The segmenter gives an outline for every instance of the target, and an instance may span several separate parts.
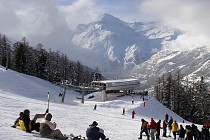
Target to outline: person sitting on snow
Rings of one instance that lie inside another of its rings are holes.
[[[19,117],[15,120],[14,125],[12,125],[13,128],[17,128],[15,127],[20,126],[19,121],[19,119],[20,121],[23,116],[23,112],[20,112],[19,115]]]
[[[28,132],[26,133],[31,133],[31,131],[36,130],[38,132],[39,132],[39,128],[40,124],[38,123],[36,123],[37,118],[43,118],[44,114],[36,114],[32,120],[30,120],[30,111],[27,109],[26,108],[23,112],[23,116],[19,119],[19,123],[21,130]]]
[[[104,130],[99,128],[98,126],[97,128],[98,123],[96,121],[92,121],[94,122],[88,126],[90,127],[86,130],[86,135],[88,139],[89,140],[99,140],[101,138],[103,140],[107,139],[106,138],[106,136],[104,134]]]
[[[69,138],[65,137],[59,129],[55,129],[56,127],[56,125],[55,121],[54,123],[51,122],[52,116],[52,114],[51,113],[47,113],[44,118],[40,123],[40,133],[42,137],[51,138],[58,138],[60,140],[65,140]]]

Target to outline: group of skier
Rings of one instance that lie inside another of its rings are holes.
[[[209,132],[209,128],[204,126],[203,125],[202,131],[199,131],[199,130],[195,124],[185,126],[185,130],[184,127],[180,124],[179,126],[178,124],[171,116],[169,120],[168,119],[168,114],[165,115],[165,120],[163,120],[162,126],[161,128],[161,120],[158,120],[156,123],[152,117],[150,123],[143,119],[141,119],[141,126],[140,137],[137,139],[142,139],[142,134],[145,133],[147,137],[148,140],[149,140],[151,136],[151,140],[160,140],[160,129],[162,128],[163,130],[162,138],[163,137],[171,137],[171,133],[173,134],[173,138],[176,139],[178,134],[178,140],[210,140]],[[169,131],[167,136],[167,130]],[[168,126],[168,130],[167,128]],[[156,137],[155,135],[156,133]]]
[[[159,140],[160,138],[160,128],[161,128],[160,126],[161,120],[160,120],[156,123],[152,117],[151,120],[150,125],[146,120],[142,119],[141,120],[142,126],[141,124],[140,137],[137,139],[142,139],[142,134],[145,133],[147,137],[148,140],[149,140],[150,135],[151,136],[151,140],[155,140],[155,132],[156,134],[156,140]]]
[[[58,129],[56,129],[56,124],[55,122],[51,122],[52,116],[52,114],[47,112],[46,110],[45,114],[36,114],[32,120],[30,118],[30,111],[27,109],[23,110],[25,111],[19,113],[19,117],[15,120],[14,125],[11,126],[15,128],[18,126],[19,126],[21,130],[25,131],[28,133],[32,133],[30,132],[35,130],[35,131],[39,132],[41,137],[50,138],[56,138],[60,140],[65,140],[69,139],[70,136],[65,135]],[[86,132],[87,140],[99,140],[100,138],[103,140],[108,140],[104,134],[104,130],[97,127],[98,124],[95,120],[93,123],[89,125],[89,127]],[[86,140],[86,138],[84,137],[71,137],[72,140]],[[36,121],[38,118],[42,118],[42,121],[40,122],[36,122]]]
[[[204,126],[200,132],[195,124],[190,125],[186,125],[185,128],[180,124],[180,127],[178,124],[171,116],[169,120],[168,114],[166,114],[161,127],[161,119],[156,122],[152,117],[150,123],[143,119],[141,119],[141,126],[140,137],[137,139],[142,139],[142,134],[145,133],[147,137],[148,140],[149,140],[151,136],[151,140],[160,140],[160,129],[162,128],[163,130],[162,137],[167,137],[171,137],[171,131],[174,139],[176,139],[178,134],[178,140],[185,140],[183,139],[190,140],[208,140],[210,139],[209,134],[209,128]],[[30,118],[30,111],[27,109],[23,110],[25,111],[19,113],[19,117],[15,120],[14,125],[11,127],[15,127],[20,126],[20,128],[28,133],[30,133],[34,130],[40,133],[41,137],[52,138],[56,138],[62,140],[67,140],[69,136],[65,135],[58,129],[56,129],[56,122],[52,123],[51,121],[52,117],[52,114],[47,111],[43,114],[36,114],[32,120]],[[104,130],[96,126],[99,124],[95,121],[93,123],[89,125],[89,127],[86,131],[87,140],[97,140],[101,139],[104,140],[108,140],[104,134]],[[78,138],[71,138],[74,140],[85,140],[85,138],[80,138],[76,137]],[[44,119],[40,122],[36,122],[37,118],[41,118]],[[167,136],[167,130],[169,131]]]

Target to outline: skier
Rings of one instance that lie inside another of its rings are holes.
[[[208,127],[203,125],[202,130],[202,134],[203,132],[204,138],[205,140],[209,140],[210,134],[209,136],[210,131],[209,133],[209,128]]]
[[[125,108],[123,108],[123,112],[122,115],[126,114],[125,113]]]
[[[194,140],[197,140],[197,126],[193,124],[191,125],[192,129],[192,135],[194,138]]]
[[[132,96],[132,104],[134,104],[134,100]]]
[[[140,137],[137,139],[142,139],[142,133],[145,132],[148,140],[149,140],[148,126],[148,122],[143,119],[141,119],[142,125],[141,126]]]
[[[97,103],[96,105],[95,103],[93,111],[94,109],[95,111],[97,107]]]
[[[146,106],[146,102],[144,100],[143,106],[145,107]]]
[[[155,135],[154,135],[156,131],[157,125],[153,118],[151,118],[151,121],[149,127],[150,125],[150,130],[151,140],[155,140]]]
[[[175,140],[176,138],[176,134],[178,130],[178,128],[179,128],[177,123],[176,120],[172,123],[172,132]]]
[[[156,140],[160,140],[160,133],[161,125],[161,121],[160,119],[157,123],[156,130],[157,131],[156,136]]]
[[[180,126],[179,132],[179,136],[178,140],[184,140],[185,136],[185,130],[181,124]]]
[[[13,125],[10,127],[17,128],[15,127],[20,126],[19,123],[19,119],[20,121],[23,116],[23,112],[20,112],[19,115],[19,117],[15,120],[14,125]]]
[[[172,129],[173,118],[171,116],[170,119],[168,123],[168,127],[169,131],[168,137],[171,137],[171,133]]]
[[[163,129],[163,135],[161,136],[166,137],[168,136],[166,136],[167,132],[167,125],[165,120],[164,119],[162,127]]]
[[[191,128],[192,129],[190,125],[186,125],[185,128],[186,126],[186,136],[187,134],[186,140],[193,140],[192,132]]]
[[[168,117],[169,117],[167,113],[165,115],[165,122],[168,123]]]
[[[98,126],[97,128],[98,123],[96,121],[92,121],[94,122],[88,126],[90,127],[86,130],[86,135],[88,139],[89,140],[99,140],[101,137],[102,140],[108,140],[108,138],[106,139],[106,136],[104,134],[104,130],[99,128]]]
[[[40,133],[42,137],[50,138],[54,138],[54,137],[59,139],[60,140],[67,140],[68,138],[69,137],[65,137],[59,129],[55,129],[56,127],[56,123],[54,122],[55,123],[50,122],[52,118],[52,114],[51,113],[47,113],[44,118],[40,123]]]
[[[135,111],[133,109],[132,114],[132,119],[134,119]]]

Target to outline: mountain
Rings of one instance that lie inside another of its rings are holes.
[[[154,84],[156,82],[157,84],[158,78],[161,78],[163,74],[167,74],[169,72],[176,75],[179,70],[182,76],[189,76],[189,78],[191,78],[203,76],[208,80],[210,80],[210,75],[209,71],[210,65],[210,52],[208,48],[206,47],[201,47],[199,48],[194,49],[187,51],[182,51],[162,50],[160,51],[154,55],[148,60],[141,64],[140,64],[130,71],[127,74],[128,77],[132,77],[139,78],[139,79],[143,86],[147,88]]]
[[[36,113],[44,113],[47,107],[47,92],[50,92],[50,99],[49,108],[50,112],[53,116],[52,121],[57,123],[57,129],[60,129],[64,134],[68,134],[72,133],[76,135],[80,135],[85,136],[86,130],[93,121],[98,121],[99,127],[103,129],[106,136],[113,140],[134,140],[138,138],[140,130],[141,120],[143,118],[149,122],[152,117],[156,122],[160,119],[163,120],[166,113],[174,118],[178,124],[187,125],[191,125],[191,123],[186,121],[183,124],[183,119],[153,98],[146,100],[146,106],[144,107],[143,102],[139,95],[133,95],[134,100],[134,104],[131,104],[132,97],[129,95],[121,97],[117,97],[115,100],[111,100],[104,102],[100,102],[96,100],[85,98],[85,103],[81,105],[81,101],[76,98],[79,93],[72,90],[67,90],[64,102],[65,103],[61,104],[61,99],[58,95],[61,89],[47,81],[31,76],[22,74],[11,70],[5,70],[5,67],[0,66],[0,115],[1,124],[0,125],[0,139],[7,140],[15,140],[19,139],[24,140],[43,140],[43,138],[35,137],[36,132],[28,133],[24,132],[19,129],[15,129],[11,127],[21,111],[29,108],[31,120]],[[174,136],[165,138],[160,135],[161,140],[172,140]],[[134,109],[136,113],[134,119],[131,119],[131,113]],[[100,92],[94,93],[95,97],[102,96]],[[125,108],[125,115],[121,115],[122,111],[122,108]],[[97,110],[93,110],[94,104],[97,104]],[[201,126],[197,125],[200,130],[201,130]],[[41,119],[36,120],[41,122]],[[162,135],[162,128],[161,133]]]
[[[109,14],[105,14],[97,21],[86,24],[78,25],[74,32],[72,41],[76,46],[84,51],[83,54],[77,57],[85,64],[91,67],[98,67],[101,72],[108,78],[123,77],[129,77],[138,78],[142,84],[143,88],[151,87],[162,75],[168,72],[176,73],[180,70],[181,74],[184,76],[196,77],[203,76],[210,79],[210,76],[208,70],[210,66],[210,54],[208,48],[202,47],[186,51],[181,51],[165,50],[162,48],[167,48],[171,41],[174,41],[178,36],[182,34],[179,30],[173,29],[162,25],[158,22],[142,23],[143,22],[127,23]]]
[[[80,59],[82,63],[89,66],[94,68],[98,67],[100,71],[105,72],[114,72],[118,73],[124,71],[134,68],[137,65],[149,59],[152,55],[161,50],[162,47],[168,44],[169,41],[174,39],[178,36],[178,31],[173,30],[163,26],[156,22],[146,23],[137,22],[133,23],[127,23],[109,14],[104,14],[100,19],[94,22],[87,24],[82,24],[78,25],[73,34],[72,41],[74,45],[83,50],[82,53],[78,51],[78,52],[74,54],[79,54],[77,59]]]

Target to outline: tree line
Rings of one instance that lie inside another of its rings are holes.
[[[209,121],[210,113],[210,96],[209,83],[205,82],[205,78],[203,76],[199,77],[198,76],[199,80],[196,80],[196,77],[190,80],[188,78],[181,76],[180,71],[173,75],[169,72],[168,74],[164,75],[160,78],[158,80],[157,84],[155,84],[154,89],[155,96],[157,100],[176,113],[185,119],[192,122],[202,124],[208,121]]]
[[[30,46],[25,37],[20,41],[14,42],[16,43],[11,43],[5,35],[3,37],[0,33],[0,65],[4,66],[7,69],[11,69],[15,71],[29,75],[35,76],[53,83],[60,82],[62,82],[62,80],[67,80],[71,82],[72,84],[77,85],[83,84],[88,85],[94,80],[100,80],[105,78],[100,74],[100,72],[97,67],[96,70],[91,69],[86,66],[82,65],[80,61],[74,62],[68,59],[66,54],[62,53],[57,50],[56,52],[51,49],[47,51],[41,43],[37,44],[35,48]]]

